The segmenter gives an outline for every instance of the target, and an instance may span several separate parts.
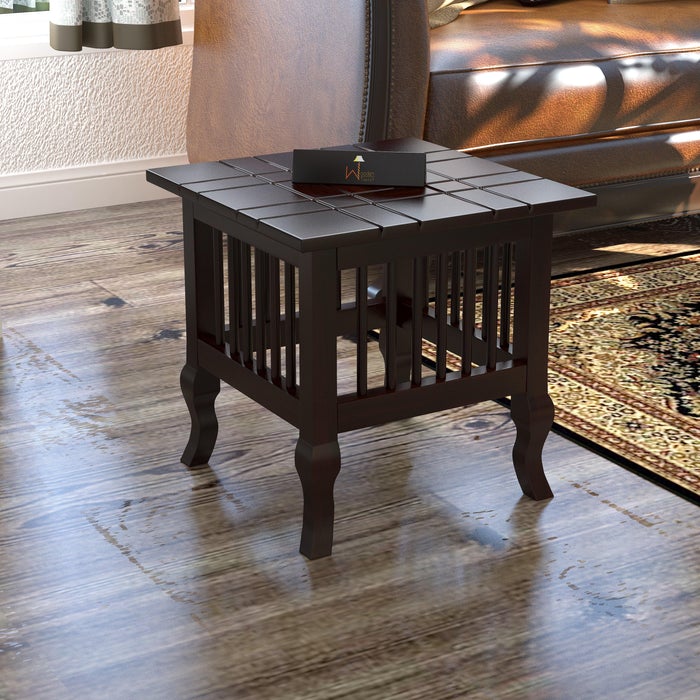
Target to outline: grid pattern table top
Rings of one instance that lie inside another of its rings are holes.
[[[331,149],[353,151],[410,151],[426,153],[426,186],[415,188],[345,185],[301,185],[292,181],[292,152],[152,169],[147,172],[148,181],[300,251],[351,245],[412,234],[427,234],[446,227],[471,226],[591,206],[596,202],[594,194],[418,139],[408,138],[371,143],[350,144]]]

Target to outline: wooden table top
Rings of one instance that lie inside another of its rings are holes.
[[[292,182],[292,152],[152,169],[147,171],[148,181],[302,252],[364,243],[414,234],[428,234],[434,231],[518,219],[594,205],[596,198],[594,194],[418,139],[408,138],[371,143],[350,144],[332,149],[354,151],[410,151],[426,153],[426,186],[414,188],[297,184]]]

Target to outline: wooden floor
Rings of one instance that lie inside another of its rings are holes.
[[[514,431],[506,409],[491,403],[342,435],[343,468],[336,484],[336,537],[333,557],[310,562],[298,554],[302,494],[293,464],[294,430],[229,388],[217,400],[221,433],[210,466],[190,472],[178,462],[190,425],[177,383],[184,349],[180,216],[177,201],[164,201],[0,223],[0,544],[0,696],[1,700],[77,699],[416,699],[479,698],[696,700],[700,683],[700,512],[696,506],[553,433],[545,444],[545,465],[555,497],[539,504],[522,497],[509,460]],[[555,272],[700,247],[696,236],[679,232],[660,241],[634,235],[631,246],[618,247],[625,240],[556,239]]]

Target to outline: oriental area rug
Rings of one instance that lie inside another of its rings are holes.
[[[691,254],[612,269],[581,274],[552,280],[550,338],[549,391],[555,405],[555,430],[595,450],[618,463],[663,484],[696,502],[700,500],[700,254]],[[433,346],[424,344],[424,353],[429,363],[435,356]]]
[[[700,254],[679,257],[555,280],[552,284],[549,391],[555,404],[555,421],[557,426],[658,479],[700,497]]]

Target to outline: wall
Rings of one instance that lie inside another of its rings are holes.
[[[144,169],[185,162],[185,123],[191,61],[191,32],[186,32],[186,44],[154,51],[85,50],[78,53],[61,53],[45,48],[32,52],[23,47],[0,53],[1,116],[0,137],[0,219],[4,219],[157,198],[168,194],[145,182]]]

